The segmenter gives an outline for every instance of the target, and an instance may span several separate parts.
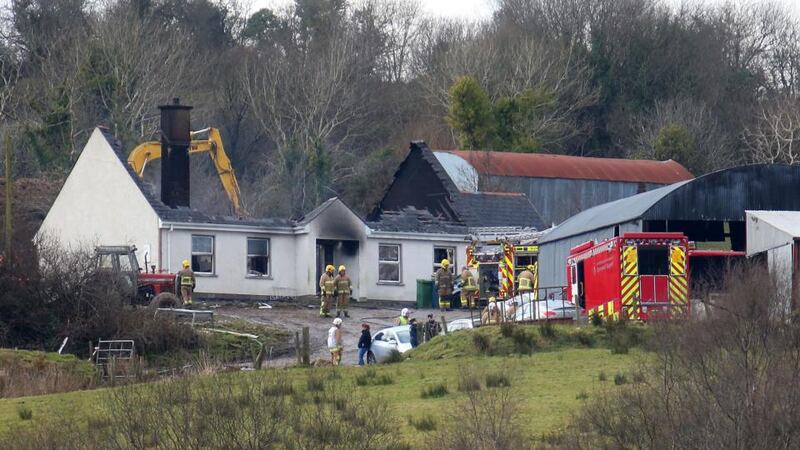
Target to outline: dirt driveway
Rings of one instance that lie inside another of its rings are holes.
[[[275,350],[279,355],[269,361],[269,366],[284,366],[297,362],[294,350],[294,331],[301,331],[303,327],[309,327],[312,362],[321,359],[330,360],[330,354],[327,349],[327,333],[332,324],[332,318],[319,318],[319,306],[284,303],[277,303],[270,309],[259,309],[247,306],[222,306],[216,309],[216,314],[238,318],[257,323],[283,327],[291,333],[291,339],[284,348]],[[344,350],[342,364],[347,365],[357,365],[357,345],[363,323],[369,324],[373,335],[381,329],[394,325],[401,308],[389,308],[374,306],[351,305],[349,312],[350,319],[342,317],[343,323]],[[429,313],[440,319],[442,313],[437,310],[432,310],[409,308],[412,317],[421,322],[426,321]],[[470,316],[468,311],[449,311],[444,314],[447,321]]]

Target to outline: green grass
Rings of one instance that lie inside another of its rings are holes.
[[[24,350],[0,349],[0,368],[12,366],[16,366],[20,369],[24,369],[36,371],[43,371],[49,368],[58,368],[72,374],[90,377],[94,376],[95,372],[94,366],[90,363],[83,360],[79,360],[76,356],[69,354],[60,354],[53,352],[47,352]]]
[[[491,376],[506,375],[520,404],[519,414],[530,439],[537,441],[562,429],[588,398],[596,397],[599,390],[620,389],[612,380],[602,381],[597,373],[629,373],[651,356],[637,347],[632,347],[628,354],[613,354],[605,345],[608,341],[605,328],[590,328],[580,331],[558,328],[553,339],[542,338],[537,327],[528,327],[531,333],[536,333],[543,347],[529,355],[513,354],[513,338],[502,337],[498,326],[439,337],[413,351],[410,358],[399,364],[379,366],[367,369],[360,367],[341,367],[334,369],[309,369],[305,368],[271,369],[280,371],[280,377],[290,381],[294,391],[307,392],[318,384],[317,379],[334,380],[336,384],[351,386],[359,391],[386,400],[401,437],[414,448],[423,448],[436,431],[424,431],[427,427],[407,418],[427,418],[442,427],[453,420],[454,409],[470,392],[458,390],[459,378],[466,368],[484,382]],[[92,416],[102,417],[105,389],[52,395],[0,400],[0,433],[44,423],[48,419],[70,417],[74,426],[85,427]],[[475,356],[471,333],[485,333],[491,344],[509,350],[510,356]],[[446,385],[449,394],[440,397],[423,398],[420,394],[424,386]],[[578,343],[577,333],[589,332],[598,340],[598,347],[588,348]],[[20,420],[18,411],[21,405],[32,410],[32,420]],[[228,377],[258,376],[251,373],[219,374],[219,382],[223,384]],[[363,378],[368,370],[370,379],[392,379],[391,383],[372,383]],[[495,389],[484,385],[484,389]]]
[[[615,389],[614,383],[598,381],[597,372],[617,373],[632,370],[643,353],[636,349],[625,355],[613,355],[606,349],[566,349],[520,357],[475,357],[436,361],[407,361],[398,365],[376,367],[376,376],[390,375],[394,380],[394,384],[358,386],[357,389],[382,397],[389,402],[390,410],[400,427],[400,432],[415,449],[423,447],[426,435],[403,419],[412,411],[415,417],[428,416],[440,424],[451,420],[452,407],[459,400],[465,398],[466,393],[457,391],[459,370],[466,365],[476,372],[497,373],[498,369],[510,375],[517,398],[522,399],[520,413],[532,440],[565,427],[570,417],[582,404],[581,397],[603,389]],[[51,395],[0,400],[0,433],[28,426],[34,426],[52,418],[72,417],[76,426],[86,427],[90,416],[99,412],[103,404],[104,389]],[[306,391],[308,374],[316,369],[297,369],[283,369],[287,378],[292,380],[294,389]],[[449,394],[439,398],[421,398],[420,393],[424,385],[444,384],[449,388]],[[356,367],[341,367],[336,369],[341,376],[340,382],[355,385],[355,378],[367,369]],[[32,420],[23,421],[19,418],[18,408],[22,404],[33,412]],[[222,376],[246,376],[251,374],[243,373]]]

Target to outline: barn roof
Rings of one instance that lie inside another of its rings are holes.
[[[511,152],[451,150],[443,152],[455,155],[465,160],[479,173],[483,175],[516,177],[576,179],[669,184],[691,179],[692,175],[684,166],[673,160],[661,161],[587,157],[533,153],[515,153]]]
[[[746,210],[800,210],[800,166],[773,164],[758,164],[727,169],[707,174],[697,178],[666,186],[594,207],[572,216],[543,236],[539,243],[552,242],[638,219],[650,220],[699,221],[744,221]]]

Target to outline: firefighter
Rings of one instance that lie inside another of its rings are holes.
[[[464,266],[461,275],[461,304],[462,308],[473,308],[477,305],[475,301],[478,293],[478,287],[474,275],[468,266]]]
[[[520,296],[523,303],[532,301],[531,291],[533,291],[534,283],[534,274],[535,266],[531,264],[517,276],[518,284],[517,291]]]
[[[409,323],[409,312],[408,308],[403,308],[399,317],[396,322],[397,326],[408,325]]]
[[[449,269],[450,262],[446,259],[441,260],[441,266],[435,275],[436,285],[438,289],[439,299],[439,303],[441,311],[450,310],[450,301],[453,291],[453,285],[454,279],[453,274]]]
[[[177,278],[179,282],[181,298],[183,306],[188,306],[192,305],[192,294],[196,284],[196,279],[194,274],[190,267],[190,262],[187,260],[182,260],[182,269],[177,274]]]
[[[329,311],[335,292],[334,265],[327,265],[325,273],[321,277],[319,283],[321,297],[320,316],[326,318],[330,317]]]
[[[338,318],[342,312],[346,318],[349,318],[348,309],[348,305],[350,297],[352,294],[351,279],[346,274],[346,268],[344,265],[340,265],[338,269],[338,274],[334,280],[337,301],[336,308],[336,315]]]
[[[481,320],[482,324],[494,324],[499,323],[499,313],[495,297],[490,297],[489,302],[482,312],[481,316]]]

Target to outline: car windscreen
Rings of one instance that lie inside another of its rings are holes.
[[[397,337],[399,340],[399,342],[405,344],[410,343],[410,335],[408,330],[405,330],[401,331],[397,331],[396,333]]]

